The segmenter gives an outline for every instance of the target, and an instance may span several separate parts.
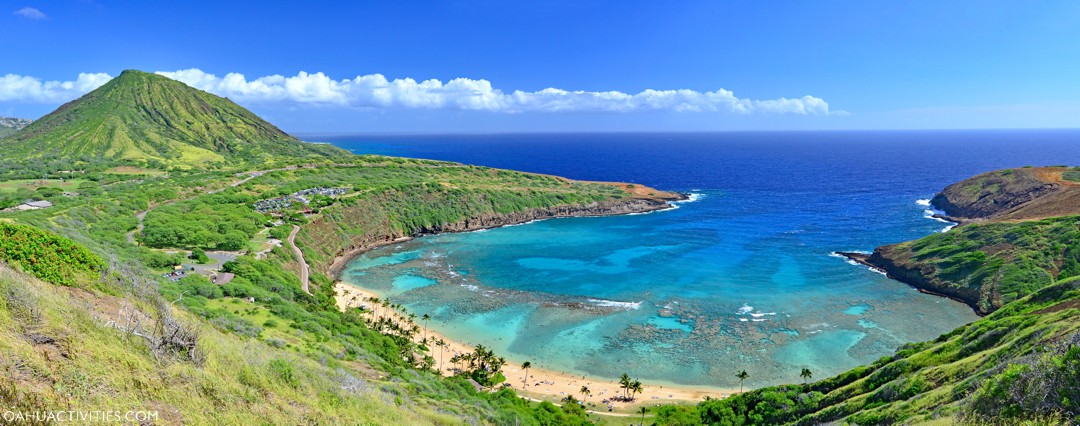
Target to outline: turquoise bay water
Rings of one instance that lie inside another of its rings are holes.
[[[678,209],[650,214],[614,217],[559,219],[471,233],[429,236],[370,252],[353,261],[342,276],[346,281],[378,291],[419,314],[432,314],[431,326],[457,340],[488,345],[513,359],[583,374],[616,377],[626,371],[645,379],[696,385],[736,386],[732,371],[747,368],[758,385],[796,381],[803,366],[823,375],[838,372],[889,354],[904,342],[930,339],[976,317],[969,308],[949,300],[930,296],[829,255],[828,239],[806,233],[812,223],[777,223],[767,214],[744,215],[745,195],[701,190],[698,202],[680,204]]]
[[[948,225],[926,217],[926,200],[946,184],[986,170],[1029,164],[1080,163],[1080,156],[1071,144],[1076,134],[1037,133],[1024,135],[947,133],[581,135],[437,136],[338,140],[333,143],[358,151],[441,159],[563,175],[579,179],[631,181],[695,194],[696,201],[679,204],[677,209],[648,214],[612,217],[559,219],[471,233],[429,236],[369,252],[351,262],[342,276],[344,281],[380,292],[414,312],[433,316],[430,326],[459,341],[490,346],[510,360],[612,379],[625,372],[643,380],[724,387],[739,386],[733,372],[744,368],[751,374],[747,386],[800,382],[800,369],[809,367],[816,377],[825,377],[890,354],[904,342],[927,340],[977,318],[966,305],[928,295],[830,254],[838,250],[864,250],[941,231]],[[943,156],[950,156],[950,168],[939,168]]]

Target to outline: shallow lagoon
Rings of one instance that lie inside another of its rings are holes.
[[[738,386],[732,372],[747,368],[754,386],[797,381],[804,366],[821,378],[888,355],[905,342],[931,339],[977,317],[965,305],[923,293],[829,254],[832,249],[826,230],[809,231],[791,222],[779,227],[761,216],[741,217],[735,194],[702,190],[697,202],[681,204],[678,209],[650,214],[615,217],[559,219],[471,233],[430,236],[375,250],[352,261],[343,275],[347,282],[376,290],[415,313],[432,315],[431,327],[459,341],[489,345],[516,362],[531,360],[534,364],[584,374],[615,378],[625,371],[643,379],[693,385]],[[914,215],[922,214],[913,201],[910,207]]]
[[[735,387],[734,371],[745,369],[751,374],[747,386],[800,382],[799,372],[806,366],[819,379],[892,353],[904,342],[927,340],[977,318],[967,306],[920,292],[829,254],[835,251],[866,250],[939,232],[949,225],[927,218],[928,199],[943,186],[988,170],[1032,164],[1080,164],[1080,151],[1074,147],[1078,131],[947,132],[767,132],[731,133],[348,136],[322,139],[357,152],[430,158],[559,175],[583,180],[618,180],[701,194],[700,200],[670,211],[634,216],[553,220],[475,233],[427,237],[373,251],[353,261],[341,278],[383,292],[418,314],[432,314],[431,326],[461,341],[489,345],[513,361],[613,378],[625,373],[655,381]]]

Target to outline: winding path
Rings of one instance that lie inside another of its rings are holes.
[[[151,208],[148,208],[148,210],[140,212],[135,215],[137,219],[137,225],[136,229],[131,231],[127,233],[126,237],[129,244],[135,245],[135,236],[137,233],[141,233],[144,227],[143,221],[145,217]]]
[[[298,225],[293,225],[293,228],[287,240],[293,251],[297,257],[301,267],[300,273],[300,277],[303,291],[311,295],[309,288],[309,267],[302,252],[295,243],[295,238],[300,228]]]

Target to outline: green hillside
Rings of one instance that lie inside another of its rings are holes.
[[[983,314],[989,313],[1011,302],[1052,284],[1056,280],[1080,275],[1080,216],[1063,216],[1049,219],[1016,222],[1012,221],[968,224],[945,233],[931,235],[915,241],[880,247],[868,258],[868,262],[887,271],[894,277],[922,289],[949,296],[964,301]]]
[[[324,145],[303,143],[229,100],[193,88],[163,76],[128,69],[101,87],[65,105],[0,141],[0,156],[7,161],[51,157],[97,161],[120,161],[162,167],[213,167],[268,163],[277,160],[300,161],[305,158],[341,155],[344,151]]]
[[[173,306],[154,294],[133,295],[127,291],[141,279],[117,267],[110,276],[92,285],[96,290],[55,285],[63,282],[40,279],[17,270],[29,263],[9,266],[0,260],[0,395],[0,404],[7,410],[22,412],[66,410],[108,410],[152,412],[154,417],[144,424],[218,425],[225,424],[327,424],[394,425],[487,423],[498,416],[528,418],[531,410],[513,396],[478,393],[465,383],[438,380],[429,373],[398,370],[393,379],[350,360],[309,356],[292,344],[271,345],[260,331],[252,338]],[[62,257],[70,242],[58,247],[53,241],[65,239],[27,226],[16,231],[26,236],[36,253],[50,253],[49,258]],[[224,303],[234,309],[254,309],[237,297]],[[364,339],[380,340],[369,332]],[[93,273],[94,266],[81,268]],[[49,267],[35,262],[37,269]]]

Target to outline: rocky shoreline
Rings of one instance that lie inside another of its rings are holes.
[[[447,233],[468,232],[521,224],[539,220],[573,217],[597,217],[647,213],[675,208],[672,202],[684,201],[690,198],[685,194],[679,193],[667,193],[663,196],[590,203],[586,205],[568,205],[537,209],[530,209],[504,214],[493,214],[467,218],[460,221],[429,228],[423,228],[411,235],[387,235],[378,240],[347,247],[336,255],[327,272],[331,279],[337,280],[349,261],[365,252],[384,246],[403,242],[420,236]]]
[[[882,249],[889,246],[884,246],[876,249],[870,254],[859,252],[835,252],[836,254],[883,273],[889,278],[910,285],[918,291],[923,293],[946,298],[963,303],[972,308],[974,312],[980,316],[984,316],[990,313],[979,306],[978,302],[981,295],[963,291],[955,287],[949,287],[927,280],[920,269],[900,264],[882,253]]]

